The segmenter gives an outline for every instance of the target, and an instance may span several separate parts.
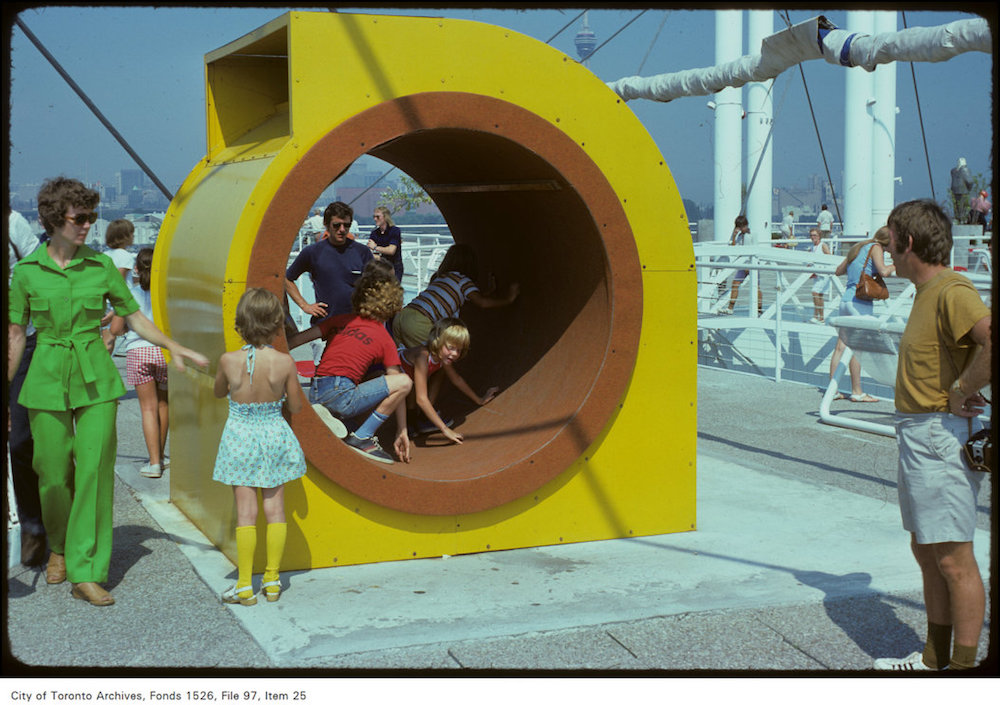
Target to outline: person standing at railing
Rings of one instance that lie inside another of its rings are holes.
[[[734,229],[731,235],[730,246],[744,246],[746,237],[750,232],[747,216],[742,215],[737,216],[734,222]],[[743,269],[736,272],[733,279],[730,300],[729,304],[727,309],[722,309],[719,313],[726,314],[732,314],[737,300],[740,286],[749,274],[749,269]],[[762,292],[758,287],[758,315],[762,315]]]
[[[950,171],[951,181],[950,190],[953,198],[955,222],[965,223],[968,217],[969,199],[969,194],[974,184],[973,180],[968,168],[964,157],[959,157],[955,167]]]
[[[980,390],[991,383],[991,312],[969,280],[949,267],[952,242],[951,221],[937,203],[926,199],[898,205],[888,216],[891,254],[899,272],[917,287],[912,309],[900,341],[895,393],[897,446],[899,453],[897,489],[903,528],[910,533],[911,549],[921,571],[928,634],[923,651],[901,658],[876,659],[873,667],[879,671],[963,670],[975,667],[985,612],[985,590],[972,545],[977,526],[977,498],[984,473],[969,469],[963,457],[963,445],[977,427],[986,401]]]
[[[836,276],[847,275],[847,283],[838,312],[840,316],[872,316],[874,312],[873,302],[856,297],[856,287],[863,271],[873,276],[876,272],[883,277],[890,276],[894,271],[894,266],[885,266],[884,257],[885,248],[889,243],[889,230],[884,226],[875,233],[873,238],[854,244],[835,272]],[[850,374],[852,391],[849,398],[853,402],[878,402],[877,398],[863,392],[861,385],[861,365],[858,353],[854,352],[848,365]],[[832,380],[846,346],[843,337],[839,337],[831,359],[830,376]],[[844,394],[838,394],[836,399],[845,399]]]
[[[367,244],[374,256],[385,260],[392,265],[398,282],[402,283],[404,271],[403,266],[401,235],[400,228],[394,225],[389,210],[384,206],[379,206],[374,209],[373,218],[376,226],[371,232]]]
[[[794,238],[794,212],[790,209],[783,219],[780,227],[780,231],[783,239],[790,240]]]
[[[985,190],[981,190],[976,198],[972,200],[970,207],[970,224],[977,225],[981,225],[985,228],[987,225],[988,215],[992,209],[992,205]]]
[[[813,274],[812,296],[814,304],[814,317],[809,321],[812,323],[818,323],[822,324],[824,321],[824,297],[830,286],[830,277],[826,275],[821,275]],[[823,254],[827,255],[831,254],[829,247],[822,239],[821,231],[817,228],[810,229],[810,238],[812,242],[811,252],[814,254]]]
[[[820,235],[823,240],[828,241],[832,236],[832,231],[834,219],[832,214],[828,209],[828,207],[826,203],[822,204],[820,212],[817,217],[817,225]]]

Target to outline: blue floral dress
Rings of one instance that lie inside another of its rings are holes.
[[[229,399],[229,415],[222,434],[212,479],[226,485],[265,488],[277,487],[305,475],[305,460],[300,444],[281,413],[284,396],[280,401],[241,403]],[[255,349],[247,344],[243,349],[247,351],[247,371],[253,379]]]

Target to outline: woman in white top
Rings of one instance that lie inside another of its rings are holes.
[[[117,219],[108,224],[105,237],[106,244],[109,249],[105,252],[112,260],[126,281],[130,278],[135,262],[136,256],[124,249],[134,243],[134,225],[126,219]]]
[[[131,273],[135,263],[135,255],[124,249],[134,243],[134,225],[126,219],[116,219],[109,224],[105,234],[105,243],[109,249],[105,252],[111,259],[127,283],[131,283]],[[111,332],[113,328],[119,328],[124,322],[111,326],[113,314],[109,308],[102,322],[102,338],[110,354],[114,351],[116,336]]]
[[[830,287],[830,276],[813,274],[812,296],[814,304],[814,316],[809,322],[814,323],[824,323],[824,314],[825,308],[824,297]],[[822,232],[817,228],[812,228],[809,233],[812,244],[810,251],[814,254],[831,254],[829,247],[822,239]]]

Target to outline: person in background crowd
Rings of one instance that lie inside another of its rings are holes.
[[[30,324],[26,327],[24,352],[8,389],[9,426],[8,431],[8,447],[10,456],[11,476],[21,532],[21,561],[24,566],[40,566],[46,559],[46,535],[42,520],[37,476],[32,466],[33,456],[33,441],[29,425],[28,410],[17,401],[21,389],[36,346],[36,332],[34,326]],[[34,252],[42,244],[27,221],[19,212],[11,211],[9,215],[9,273],[13,273],[15,265],[21,260]]]
[[[367,244],[375,257],[380,257],[392,264],[397,279],[401,284],[404,272],[402,256],[401,231],[393,222],[388,208],[379,206],[374,209],[373,218],[376,226],[371,232]]]

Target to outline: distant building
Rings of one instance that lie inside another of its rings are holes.
[[[123,169],[118,172],[116,176],[118,193],[127,193],[132,191],[133,189],[137,189],[141,192],[145,186],[145,175],[141,169]]]
[[[358,221],[363,233],[369,232],[374,225],[372,214],[382,193],[387,190],[388,186],[377,186],[373,188],[366,187],[346,187],[338,184],[336,191],[336,198],[350,205],[354,212],[354,219]]]
[[[159,213],[152,213],[130,214],[125,217],[132,222],[135,228],[134,246],[151,246],[155,244],[159,231],[165,217],[165,212]]]
[[[789,209],[794,210],[796,222],[813,221],[818,214],[823,203],[832,204],[834,199],[828,182],[821,176],[814,174],[807,179],[806,185],[785,186],[775,187],[773,191],[772,210],[772,220],[777,223]]]

